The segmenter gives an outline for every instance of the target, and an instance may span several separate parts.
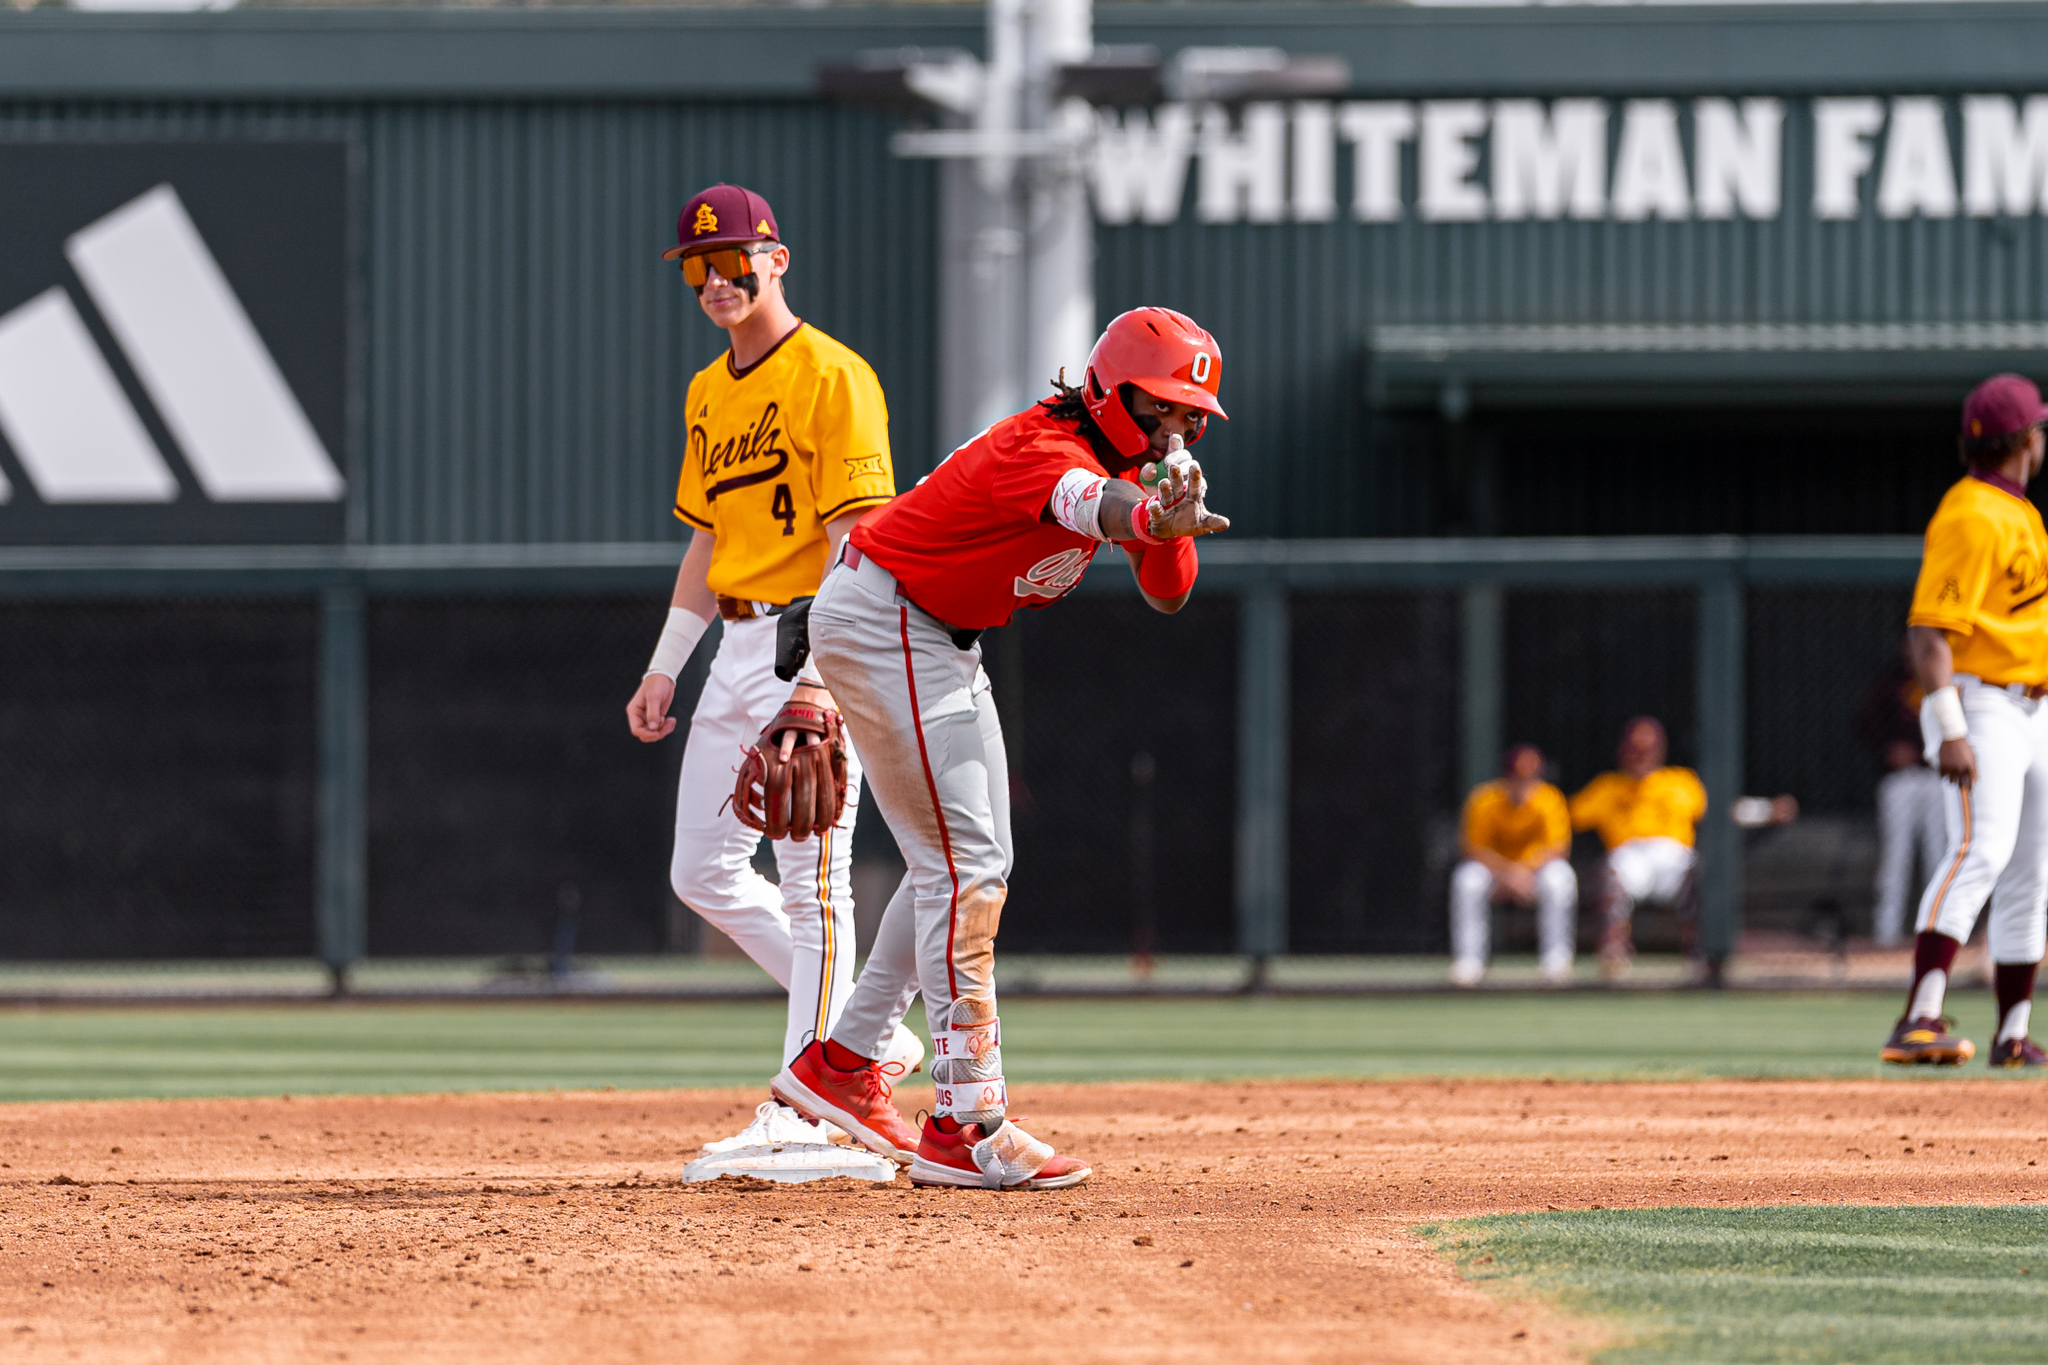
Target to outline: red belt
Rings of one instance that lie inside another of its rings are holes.
[[[842,542],[840,557],[840,562],[852,569],[858,569],[864,557],[849,538]]]

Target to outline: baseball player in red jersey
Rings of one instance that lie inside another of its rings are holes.
[[[976,638],[1023,608],[1043,608],[1070,592],[1104,542],[1123,545],[1142,594],[1157,611],[1176,612],[1189,596],[1198,569],[1193,537],[1227,528],[1228,520],[1205,510],[1201,469],[1182,449],[1219,415],[1220,350],[1194,321],[1162,308],[1141,308],[1114,319],[1091,352],[1084,382],[995,425],[949,456],[932,475],[857,526],[809,612],[809,644],[908,866],[853,995],[827,1038],[810,1043],[771,1083],[776,1096],[812,1119],[833,1123],[870,1149],[908,1163],[913,1184],[1049,1190],[1079,1184],[1091,1170],[1009,1122],[993,974],[994,945],[1012,859],[1004,743]],[[933,1113],[919,1132],[903,1121],[878,1066],[902,1014],[921,988],[932,1033]]]

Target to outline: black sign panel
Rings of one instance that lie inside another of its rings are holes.
[[[0,142],[0,544],[333,543],[344,534],[348,461],[350,147],[341,141]]]

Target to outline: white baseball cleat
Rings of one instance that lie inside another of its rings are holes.
[[[700,1150],[704,1156],[714,1156],[747,1148],[798,1145],[828,1145],[839,1131],[831,1125],[811,1122],[795,1110],[771,1098],[757,1106],[754,1118],[738,1135],[705,1143]]]
[[[1573,962],[1568,958],[1545,962],[1540,966],[1541,977],[1544,983],[1551,986],[1562,986],[1571,984],[1574,978]]]
[[[1485,975],[1486,967],[1483,962],[1469,959],[1461,959],[1453,962],[1450,971],[1450,981],[1455,986],[1468,988],[1478,985]]]

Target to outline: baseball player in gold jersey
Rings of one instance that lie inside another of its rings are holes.
[[[1949,846],[1920,902],[1914,976],[1905,1010],[1880,1052],[1886,1062],[1958,1064],[1975,1055],[1973,1042],[1950,1034],[1943,1010],[1948,973],[1989,897],[1988,939],[1999,1015],[1987,1061],[1996,1068],[2048,1066],[2048,1057],[2028,1037],[2034,979],[2048,939],[2048,701],[2048,531],[2024,487],[2042,467],[2048,408],[2032,381],[2003,374],[1977,386],[1964,403],[1961,453],[1970,470],[1944,497],[1928,527],[1921,570],[1910,611],[1908,648],[1924,694],[1921,715],[1925,752],[1941,776]]]
[[[830,697],[808,666],[793,685],[775,676],[776,618],[790,603],[813,596],[842,539],[862,517],[895,494],[885,400],[875,373],[858,354],[795,317],[782,291],[791,256],[761,195],[722,183],[696,194],[678,215],[678,245],[671,250],[704,313],[729,336],[728,350],[693,378],[686,395],[687,445],[673,512],[693,530],[660,641],[626,713],[633,735],[648,743],[667,737],[677,724],[668,714],[677,678],[716,613],[726,625],[692,719],[679,784],[671,883],[678,898],[734,941],[790,994],[782,1056],[787,1062],[810,1038],[827,1036],[852,988],[854,944],[849,857],[862,784],[858,762],[850,753],[846,799],[840,819],[811,838],[775,842],[779,887],[752,867],[761,836],[737,817],[729,805],[740,758],[793,702],[829,709]],[[827,1144],[833,1132],[770,1099],[742,1133],[705,1146],[708,1155],[783,1144]],[[887,1062],[895,1075],[917,1069],[923,1050],[915,1035],[899,1028]]]

